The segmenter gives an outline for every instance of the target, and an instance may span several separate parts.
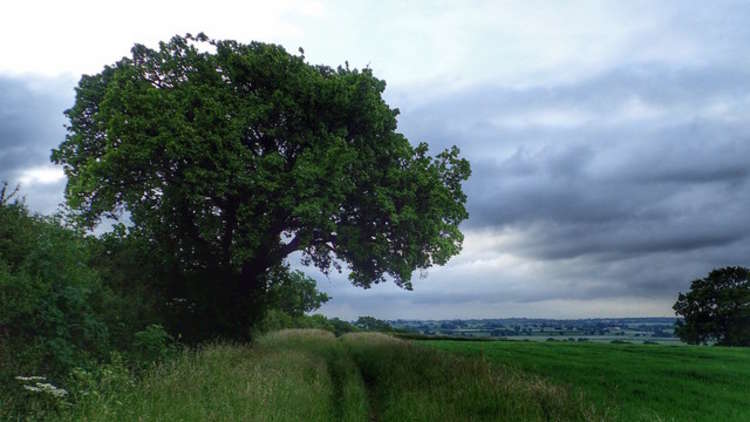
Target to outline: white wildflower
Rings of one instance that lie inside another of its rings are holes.
[[[38,383],[37,381],[36,386],[44,392],[51,394],[56,397],[64,397],[69,393],[65,390],[57,387],[51,384],[47,383]]]
[[[45,393],[50,394],[57,398],[65,397],[68,393],[65,389],[57,387],[50,383],[45,383],[39,382],[47,379],[45,377],[37,376],[16,376],[15,379],[24,382],[29,382],[36,381],[34,385],[23,385],[23,388],[28,391],[39,393]]]
[[[46,380],[46,378],[42,376],[16,376],[15,379],[21,381],[42,381]]]

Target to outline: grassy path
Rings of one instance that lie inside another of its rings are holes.
[[[482,359],[468,358],[419,346],[381,334],[348,334],[342,339],[357,364],[370,391],[370,401],[374,406],[377,416],[384,421],[467,421],[603,420],[604,409],[598,409],[566,389],[551,383],[540,377],[500,367],[493,367]]]
[[[587,420],[600,419],[595,410],[567,390],[540,377],[491,366],[486,361],[414,345],[385,335],[371,333],[351,334],[338,339],[328,332],[316,330],[286,330],[266,335],[253,345],[213,345],[184,355],[153,370],[134,386],[120,386],[102,394],[91,395],[70,410],[64,419],[95,421],[238,421],[467,421],[497,421]]]

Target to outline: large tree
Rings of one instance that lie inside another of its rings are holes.
[[[685,294],[680,293],[678,299],[673,308],[684,319],[677,322],[675,332],[684,341],[691,344],[700,344],[713,343],[729,346],[750,346],[750,272],[747,268],[739,267],[727,267],[711,271],[707,277],[694,280],[691,284],[690,291]]]
[[[327,272],[345,263],[353,284],[364,287],[389,279],[409,290],[413,271],[444,263],[460,251],[463,237],[457,226],[468,216],[461,184],[470,176],[470,166],[455,146],[431,157],[425,143],[414,146],[396,130],[398,110],[390,108],[381,97],[386,83],[374,77],[370,69],[333,68],[306,63],[302,50],[295,56],[276,45],[209,39],[204,34],[173,38],[155,50],[136,44],[130,56],[94,75],[81,77],[74,106],[65,112],[70,120],[66,140],[52,153],[52,161],[63,165],[68,179],[65,199],[87,225],[95,226],[102,216],[114,217],[126,210],[136,230],[172,258],[177,272],[199,278],[203,293],[215,295],[205,302],[229,316],[229,327],[216,327],[224,334],[241,336],[261,307],[269,272],[295,251],[300,251],[304,262]]]

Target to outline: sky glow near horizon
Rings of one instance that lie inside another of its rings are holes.
[[[427,141],[434,153],[456,143],[472,164],[473,176],[466,184],[470,217],[461,227],[466,236],[463,252],[443,267],[429,269],[425,277],[414,274],[414,291],[408,292],[387,283],[365,290],[349,286],[345,273],[326,276],[304,268],[333,299],[320,310],[330,317],[433,318],[669,316],[678,291],[717,266],[750,264],[750,57],[746,52],[750,34],[750,8],[738,2],[568,2],[476,2],[471,8],[456,2],[379,2],[377,7],[355,2],[212,3],[132,1],[127,8],[106,8],[100,1],[30,2],[6,4],[0,22],[0,179],[19,183],[31,209],[50,214],[61,201],[65,178],[49,161],[49,151],[65,138],[63,110],[73,105],[73,89],[82,73],[95,73],[127,54],[136,41],[151,47],[175,34],[204,32],[214,38],[279,43],[292,53],[302,46],[309,63],[372,68],[376,76],[387,81],[386,100],[400,109],[399,128],[413,143]]]

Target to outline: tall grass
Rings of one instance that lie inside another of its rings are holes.
[[[256,346],[221,344],[208,345],[196,352],[187,352],[178,358],[156,368],[133,388],[125,388],[111,395],[90,398],[75,409],[68,417],[72,420],[104,421],[123,420],[166,421],[234,421],[244,420],[263,421],[302,421],[365,420],[368,412],[364,387],[352,361],[347,361],[347,353],[330,333],[318,330],[275,332],[260,340]],[[343,401],[339,399],[342,391],[346,392]]]
[[[597,420],[606,419],[604,411],[588,404],[579,396],[538,376],[533,376],[502,366],[492,366],[483,358],[466,358],[449,353],[423,347],[380,334],[346,334],[343,338],[360,369],[370,392],[370,398],[378,419],[385,421],[496,421],[575,420]]]
[[[484,358],[469,358],[420,346],[382,334],[372,333],[349,334],[337,339],[329,331],[309,330],[280,330],[263,336],[251,347],[246,345],[214,344],[193,352],[186,352],[177,358],[151,370],[140,382],[108,394],[92,395],[76,406],[67,417],[72,420],[105,421],[119,420],[160,421],[373,421],[481,421],[588,420],[597,419],[597,413],[578,396],[542,378],[490,364]]]

